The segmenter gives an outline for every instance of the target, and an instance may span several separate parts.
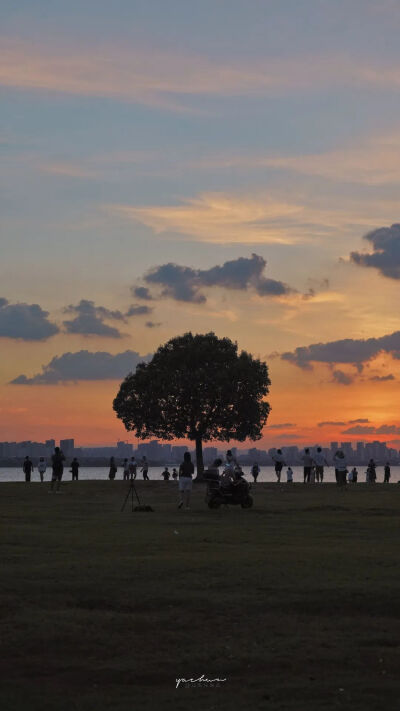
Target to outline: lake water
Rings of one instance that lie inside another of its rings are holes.
[[[80,480],[104,480],[108,479],[109,467],[81,467],[79,473]],[[25,477],[22,469],[7,467],[2,467],[0,470],[0,482],[23,482]],[[275,472],[273,467],[261,466],[261,471],[257,481],[264,482],[276,482],[276,477]],[[161,473],[164,467],[149,467],[148,477],[152,480],[162,481]],[[330,483],[335,482],[335,475],[333,467],[326,467],[324,475],[324,481]],[[390,483],[396,483],[400,481],[400,466],[392,466]],[[294,482],[303,482],[303,468],[299,466],[293,466],[294,478]],[[358,482],[365,483],[365,466],[357,467],[359,475]],[[383,482],[383,466],[377,466],[377,482]],[[253,481],[250,472],[251,468],[246,466],[242,468],[248,481]],[[68,467],[65,466],[63,480],[67,481],[71,480],[71,474]],[[31,480],[33,483],[41,481],[39,475],[35,467]],[[45,480],[49,481],[51,478],[51,468],[49,468],[45,474]],[[122,479],[122,468],[120,466],[117,472],[116,479]],[[286,468],[284,468],[282,474],[281,481],[286,483]],[[137,481],[143,477],[138,470]],[[168,468],[172,473],[172,467]]]

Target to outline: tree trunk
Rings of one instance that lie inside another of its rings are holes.
[[[202,481],[204,477],[203,476],[204,471],[203,454],[202,445],[202,441],[201,437],[197,437],[195,441],[196,445],[196,467],[197,475],[195,481]]]

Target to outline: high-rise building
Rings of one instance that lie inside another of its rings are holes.
[[[62,439],[64,440],[60,440],[60,448],[64,454],[65,456],[69,456],[73,455],[74,449],[74,439]]]

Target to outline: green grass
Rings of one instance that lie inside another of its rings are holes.
[[[356,486],[343,491],[332,485],[317,486],[257,484],[254,510],[231,508],[210,512],[204,502],[204,487],[196,487],[190,512],[176,510],[176,486],[162,482],[137,483],[140,494],[155,509],[153,513],[132,513],[128,507],[120,514],[127,484],[106,481],[63,484],[62,495],[48,494],[48,485],[2,484],[0,490],[2,566],[0,605],[1,627],[0,648],[2,681],[0,695],[0,708],[4,711],[152,711],[264,709],[269,711],[392,710],[400,707],[400,624],[399,547],[400,485]],[[219,687],[175,689],[175,678],[201,676],[227,678]]]

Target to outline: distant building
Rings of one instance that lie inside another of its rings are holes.
[[[74,452],[75,445],[74,444],[74,439],[62,439],[64,440],[60,440],[60,448],[66,457],[67,456],[72,456]]]

